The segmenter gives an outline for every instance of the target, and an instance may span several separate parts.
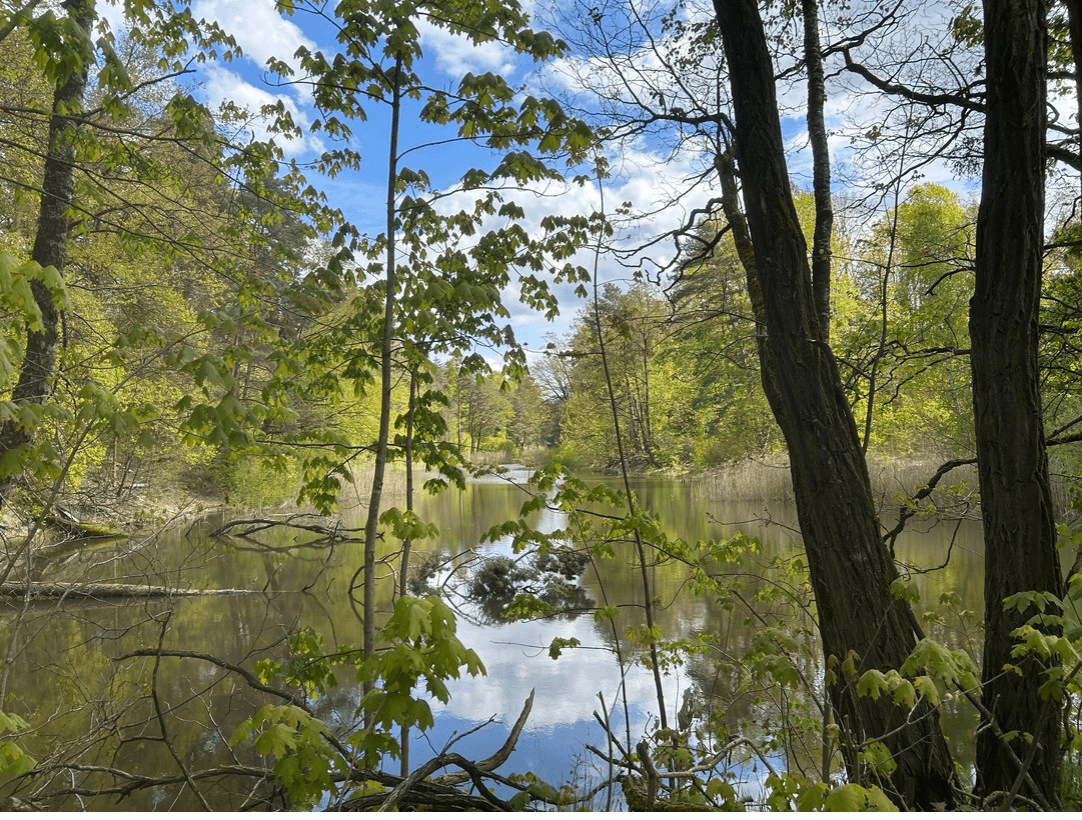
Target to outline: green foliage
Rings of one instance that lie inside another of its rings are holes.
[[[1082,598],[1082,575],[1076,573],[1068,579],[1066,596],[1062,599],[1048,592],[1025,592],[1010,596],[1004,602],[1004,608],[1029,616],[1025,622],[1011,633],[1016,642],[1010,655],[1020,663],[1027,657],[1039,659],[1042,666],[1041,681],[1038,690],[1039,696],[1073,704],[1082,692],[1079,675],[1082,670],[1082,633],[1077,605]],[[1019,671],[1012,665],[1006,665],[1005,672]]]
[[[972,243],[972,217],[955,193],[935,184],[913,185],[895,213],[888,213],[867,237],[842,237],[840,241],[856,243],[844,255],[854,260],[836,270],[832,326],[833,346],[845,370],[843,374],[860,424],[868,419],[868,393],[873,395],[871,442],[894,454],[968,451],[973,441],[968,361],[959,354],[968,349],[968,301],[972,287],[969,256]]]
[[[348,656],[350,647],[341,647],[333,658],[325,654],[323,647],[323,638],[311,629],[304,626],[289,635],[289,658],[285,665],[270,659],[263,659],[256,664],[256,672],[261,682],[267,684],[279,677],[291,685],[299,687],[311,698],[321,696],[337,684],[334,672],[337,656]]]
[[[299,706],[286,705],[267,705],[260,708],[253,717],[241,723],[230,739],[230,746],[250,741],[258,754],[274,758],[273,772],[277,780],[285,790],[294,808],[301,810],[311,810],[327,792],[336,793],[335,776],[342,773],[344,763],[339,752],[328,740],[329,729],[324,723]]]
[[[719,238],[710,234],[720,226],[705,221],[691,243],[673,290],[667,295],[640,282],[623,291],[607,283],[599,296],[598,318],[590,308],[581,310],[571,335],[558,344],[562,365],[548,365],[547,372],[559,378],[558,406],[560,437],[556,460],[575,466],[610,469],[616,448],[597,335],[600,318],[626,457],[633,469],[711,466],[769,452],[779,441],[760,383],[751,309],[743,273],[728,235]]]
[[[859,751],[858,759],[862,767],[866,767],[874,776],[881,775],[888,775],[897,769],[897,764],[886,745],[878,741],[873,741],[863,745]]]
[[[80,488],[117,497],[154,482],[159,490],[189,480],[186,471],[210,465],[206,444],[243,449],[253,443],[245,427],[264,430],[283,416],[269,393],[255,410],[250,405],[263,377],[267,341],[278,334],[263,298],[273,289],[281,295],[298,270],[278,266],[287,255],[296,260],[314,225],[327,223],[316,201],[300,195],[297,177],[267,183],[277,167],[253,159],[274,157],[271,145],[226,152],[212,115],[161,73],[177,72],[193,55],[230,58],[233,42],[214,25],[195,20],[188,9],[133,0],[124,5],[130,17],[122,58],[105,26],[94,43],[69,16],[48,12],[14,17],[15,28],[2,44],[10,74],[33,64],[37,85],[23,81],[11,94],[34,87],[39,99],[3,100],[4,110],[17,103],[25,112],[25,123],[0,116],[4,143],[44,143],[50,89],[80,67],[95,63],[89,109],[72,138],[76,161],[71,235],[64,271],[11,263],[22,257],[35,229],[30,220],[11,220],[0,237],[0,309],[0,383],[9,389],[22,352],[21,335],[41,328],[40,310],[28,295],[27,284],[38,281],[64,315],[64,346],[43,416],[25,427],[32,442],[2,456],[9,476],[19,472],[31,482],[64,479],[64,491]],[[37,197],[38,157],[14,152],[5,155],[5,177],[16,183],[15,205],[20,184]],[[272,221],[287,230],[301,224],[288,249],[265,235]],[[262,215],[244,200],[251,193],[260,199]]]
[[[10,713],[0,711],[0,732],[6,737],[0,738],[0,774],[8,774],[17,775],[30,771],[38,765],[37,761],[23,750],[18,741],[10,736],[23,734],[29,730],[29,724],[20,716]]]
[[[230,504],[246,507],[261,507],[281,504],[296,497],[299,480],[298,466],[292,458],[281,462],[267,462],[257,456],[234,453],[222,457],[222,462],[215,472],[217,482]]]
[[[943,685],[975,692],[979,691],[980,679],[976,664],[968,653],[960,649],[950,649],[930,639],[926,638],[919,641],[899,671],[902,675],[912,679],[920,679],[920,673],[925,673]],[[917,687],[922,694],[926,694],[927,684],[923,683]]]
[[[373,688],[362,697],[359,708],[366,714],[371,727],[353,735],[350,742],[369,765],[385,753],[398,754],[398,741],[390,731],[394,726],[426,729],[432,727],[432,715],[428,697],[418,697],[414,694],[422,684],[427,695],[445,704],[450,696],[445,681],[459,678],[463,670],[474,676],[484,673],[484,667],[476,653],[464,646],[455,635],[456,619],[451,610],[435,596],[421,599],[403,595],[396,600],[393,614],[379,632],[379,642],[386,647],[358,666],[359,678],[373,682]]]
[[[582,643],[576,638],[554,638],[549,647],[548,654],[554,660],[558,659],[564,649],[579,647]]]
[[[910,580],[899,577],[892,582],[889,589],[889,593],[896,600],[906,601],[910,603],[915,603],[919,602],[920,598],[919,590]]]
[[[308,698],[317,699],[339,684],[336,671],[344,667],[352,668],[358,680],[369,685],[358,703],[358,713],[365,717],[363,729],[352,733],[346,743],[334,739],[333,731],[306,707],[293,703],[264,706],[238,727],[229,740],[231,745],[251,742],[256,753],[274,758],[273,773],[287,793],[295,809],[311,808],[328,792],[336,795],[341,773],[352,771],[356,763],[345,754],[347,750],[365,765],[374,765],[385,754],[398,755],[397,729],[418,727],[424,729],[432,727],[431,697],[445,704],[450,697],[446,681],[458,678],[463,671],[474,676],[485,673],[478,655],[462,645],[456,635],[456,618],[450,609],[436,597],[421,599],[405,596],[396,599],[393,613],[379,632],[380,650],[366,660],[353,647],[343,646],[330,653],[325,650],[322,637],[306,627],[290,635],[290,654],[284,663],[267,659],[257,663],[256,673],[264,685],[278,679],[303,691]]]
[[[863,811],[898,811],[897,807],[878,786],[867,787],[850,783],[835,787],[828,783],[816,782],[797,774],[772,772],[766,779],[765,785],[769,790],[766,806],[773,811],[789,811],[795,806],[796,811],[802,812],[825,811],[829,812],[842,811],[846,812]]]
[[[843,811],[849,812],[856,811],[898,811],[897,807],[883,792],[878,786],[873,786],[866,788],[857,784],[845,784],[830,791],[825,798],[822,807],[824,811],[832,812]],[[810,808],[800,807],[802,811]]]

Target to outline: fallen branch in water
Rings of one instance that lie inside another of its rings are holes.
[[[354,773],[354,779],[375,781],[392,789],[389,793],[351,797],[338,807],[330,807],[334,811],[396,811],[400,809],[430,808],[448,811],[511,811],[511,804],[491,792],[484,781],[488,779],[531,794],[534,798],[548,802],[543,794],[537,793],[529,786],[495,774],[494,770],[504,763],[513,751],[532,709],[536,691],[532,690],[507,739],[498,751],[485,760],[476,763],[446,749],[404,778],[368,769]],[[465,793],[454,787],[470,781],[477,794]],[[436,770],[454,765],[458,770],[435,777],[430,777]]]
[[[210,537],[219,537],[227,534],[238,537],[248,537],[255,533],[277,527],[285,527],[313,533],[335,540],[351,540],[354,533],[363,533],[363,527],[353,528],[342,527],[338,522],[330,525],[321,523],[300,523],[300,519],[317,518],[310,514],[296,514],[283,518],[266,518],[238,519],[228,522],[210,533]],[[245,527],[238,532],[230,532],[235,528]]]
[[[394,788],[388,793],[351,797],[339,807],[331,807],[329,811],[393,811],[399,808],[430,808],[446,811],[513,811],[511,805],[492,793],[483,782],[483,778],[492,774],[481,772],[469,761],[456,753],[440,755],[427,762],[405,779],[380,772],[367,772],[367,778]],[[455,765],[466,771],[479,793],[475,795],[463,792],[451,786],[441,785],[427,779],[429,774],[447,765]]]
[[[473,764],[476,769],[485,772],[492,772],[506,761],[513,751],[524,728],[534,702],[535,690],[532,689],[517,720],[504,744],[495,754],[484,760]],[[442,785],[459,785],[465,783],[471,779],[471,772],[465,771],[452,772],[433,778],[433,782]]]
[[[199,589],[101,582],[72,583],[68,584],[55,582],[5,582],[0,585],[0,597],[62,598],[67,597],[120,598],[190,597],[195,596],[249,594],[255,591],[244,589]]]

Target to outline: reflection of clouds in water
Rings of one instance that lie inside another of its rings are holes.
[[[593,720],[593,712],[602,709],[597,693],[602,692],[607,709],[613,714],[620,705],[620,670],[616,656],[599,636],[594,619],[588,615],[569,620],[523,622],[482,626],[459,620],[457,637],[478,653],[487,670],[487,677],[449,681],[452,698],[448,705],[432,703],[435,713],[481,722],[494,716],[510,724],[517,718],[531,689],[536,689],[535,701],[525,734],[534,734]],[[637,664],[626,669],[627,702],[641,715],[646,714],[657,717],[657,702],[652,673]],[[544,533],[567,527],[567,513],[549,508],[540,509],[533,525]],[[533,471],[515,465],[502,476],[485,476],[472,479],[472,483],[516,483],[525,485]],[[511,536],[475,548],[479,554],[514,556]],[[565,649],[557,660],[549,657],[548,646],[554,638],[577,638],[581,647]],[[576,741],[581,748],[582,740],[576,731]],[[665,686],[672,690],[671,680]]]
[[[478,653],[487,669],[487,677],[450,681],[452,697],[448,705],[432,703],[435,713],[446,712],[468,720],[483,721],[495,715],[509,724],[516,719],[531,689],[537,691],[527,730],[540,730],[592,719],[592,713],[601,706],[596,693],[601,692],[611,713],[618,704],[620,673],[615,655],[600,644],[592,618],[581,618],[575,621],[552,623],[538,622],[510,624],[495,630],[459,622],[458,637]],[[652,673],[640,666],[634,666],[627,671],[628,700],[650,714],[656,716],[657,708]],[[558,660],[548,656],[548,646],[555,637],[577,638],[583,647],[565,650]]]
[[[469,484],[514,484],[527,486],[535,470],[516,464],[500,465],[502,472],[484,473],[473,476],[469,479]]]

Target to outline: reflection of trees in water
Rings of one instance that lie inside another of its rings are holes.
[[[499,555],[480,558],[466,566],[461,565],[440,584],[435,581],[448,562],[444,556],[433,555],[421,562],[410,582],[410,589],[415,593],[436,592],[451,593],[461,597],[463,601],[476,607],[481,621],[494,624],[505,621],[509,609],[513,604],[526,602],[542,608],[546,617],[572,619],[595,606],[595,602],[578,581],[589,561],[589,556],[583,551],[568,549],[533,551],[515,558]],[[449,577],[461,578],[464,582],[452,585]]]
[[[23,745],[52,771],[23,781],[17,792],[28,798],[66,788],[70,797],[49,799],[50,807],[78,807],[71,789],[116,787],[111,775],[63,768],[68,763],[113,767],[133,775],[181,778],[154,786],[147,779],[120,803],[124,809],[166,807],[199,808],[163,741],[151,694],[153,658],[116,659],[137,649],[157,646],[162,619],[172,611],[164,647],[202,651],[252,670],[259,657],[284,658],[283,635],[309,625],[333,646],[358,643],[359,626],[348,613],[347,572],[360,559],[355,544],[337,542],[333,550],[284,535],[257,546],[243,540],[209,541],[177,530],[146,544],[118,543],[53,553],[49,571],[73,582],[86,579],[255,589],[252,595],[124,604],[75,601],[31,603],[22,613],[4,709],[29,718],[34,729]],[[651,589],[659,604],[657,622],[685,663],[670,703],[679,704],[685,689],[692,690],[684,716],[695,734],[716,747],[743,733],[776,761],[793,747],[792,766],[818,769],[822,718],[813,697],[823,685],[817,638],[800,608],[802,580],[774,562],[798,557],[776,520],[788,520],[785,507],[771,507],[776,519],[764,521],[760,505],[737,506],[699,499],[695,483],[654,480],[644,498],[660,500],[684,538],[728,537],[736,527],[761,537],[761,549],[708,569],[718,588],[691,593],[687,564],[672,559],[650,564]],[[597,636],[607,646],[641,623],[642,585],[629,545],[613,541],[610,555],[583,572],[583,555],[566,549],[507,557],[511,545],[491,545],[505,557],[481,554],[473,537],[516,506],[520,491],[494,484],[478,488],[473,504],[452,494],[439,500],[446,525],[425,578],[459,604],[464,617],[495,625],[510,603],[530,594],[569,619],[603,600],[617,602],[611,625],[597,624]],[[162,657],[156,691],[166,712],[167,737],[194,775],[239,763],[263,771],[266,765],[247,748],[230,749],[224,740],[267,699],[236,676],[202,660]],[[915,519],[896,547],[922,592],[918,611],[939,610],[942,619],[923,618],[928,636],[949,646],[968,646],[979,663],[980,633],[971,616],[981,608],[980,523],[932,525]],[[348,726],[355,716],[357,688],[347,684],[319,699],[317,714],[336,726]],[[195,781],[217,808],[241,805],[251,778]],[[943,725],[959,752],[973,736],[973,722],[953,702],[944,704]],[[20,609],[12,605],[0,623],[9,636]],[[88,807],[112,808],[116,794],[87,799]],[[391,607],[392,584],[388,582],[380,607]],[[678,648],[703,643],[701,655]],[[925,576],[915,570],[948,565]],[[960,594],[940,601],[949,589]]]
[[[283,639],[282,614],[263,596],[234,596],[231,600],[213,599],[152,600],[134,603],[73,601],[32,608],[21,615],[21,632],[27,639],[11,671],[7,711],[31,717],[33,732],[18,742],[39,761],[31,777],[8,778],[1,794],[5,807],[58,810],[203,810],[176,761],[179,757],[194,785],[216,810],[234,809],[258,794],[270,795],[272,779],[259,776],[264,762],[248,748],[231,749],[225,741],[237,722],[250,715],[269,699],[221,667],[201,659],[139,657],[136,653],[149,647],[192,647],[251,666],[253,653],[273,654],[275,642]],[[265,629],[249,632],[249,626],[263,622]]]

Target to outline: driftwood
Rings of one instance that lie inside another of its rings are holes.
[[[474,763],[473,767],[482,772],[492,772],[506,761],[514,749],[532,709],[536,690],[531,690],[518,719],[514,725],[506,741],[498,751],[487,759]],[[461,785],[472,779],[469,771],[464,770],[457,772],[452,772],[433,778],[432,782],[442,785]]]
[[[0,585],[0,597],[25,597],[56,599],[67,597],[116,598],[190,597],[195,596],[248,594],[254,591],[243,589],[199,589],[102,582],[87,582],[66,584],[55,582],[5,582]]]
[[[266,518],[236,519],[226,523],[209,534],[212,538],[227,535],[247,538],[258,532],[274,528],[289,528],[311,533],[335,540],[358,540],[355,534],[363,532],[363,528],[347,528],[338,523],[331,524],[319,523],[321,517],[302,513],[279,518]],[[317,523],[303,523],[306,519]]]
[[[362,772],[365,778],[392,788],[391,792],[351,797],[338,807],[331,807],[328,811],[392,811],[400,809],[427,809],[447,811],[513,811],[511,805],[493,794],[485,785],[482,778],[492,774],[479,772],[467,759],[452,753],[441,755],[427,762],[405,779],[379,771],[370,770]],[[440,768],[449,765],[456,765],[469,772],[480,793],[475,795],[463,792],[451,786],[441,785],[426,779],[427,775]]]
[[[485,783],[485,779],[530,792],[530,788],[494,773],[493,770],[504,763],[513,751],[532,709],[535,694],[532,690],[506,741],[496,753],[481,762],[470,761],[457,754],[446,750],[421,766],[404,779],[375,769],[355,773],[355,780],[372,780],[392,789],[389,793],[367,795],[351,797],[338,807],[331,807],[331,811],[395,811],[401,809],[434,809],[446,811],[512,811],[511,805],[491,792]],[[468,794],[454,787],[471,781],[478,794]],[[456,766],[459,770],[434,778],[429,777],[436,771],[448,766]]]

